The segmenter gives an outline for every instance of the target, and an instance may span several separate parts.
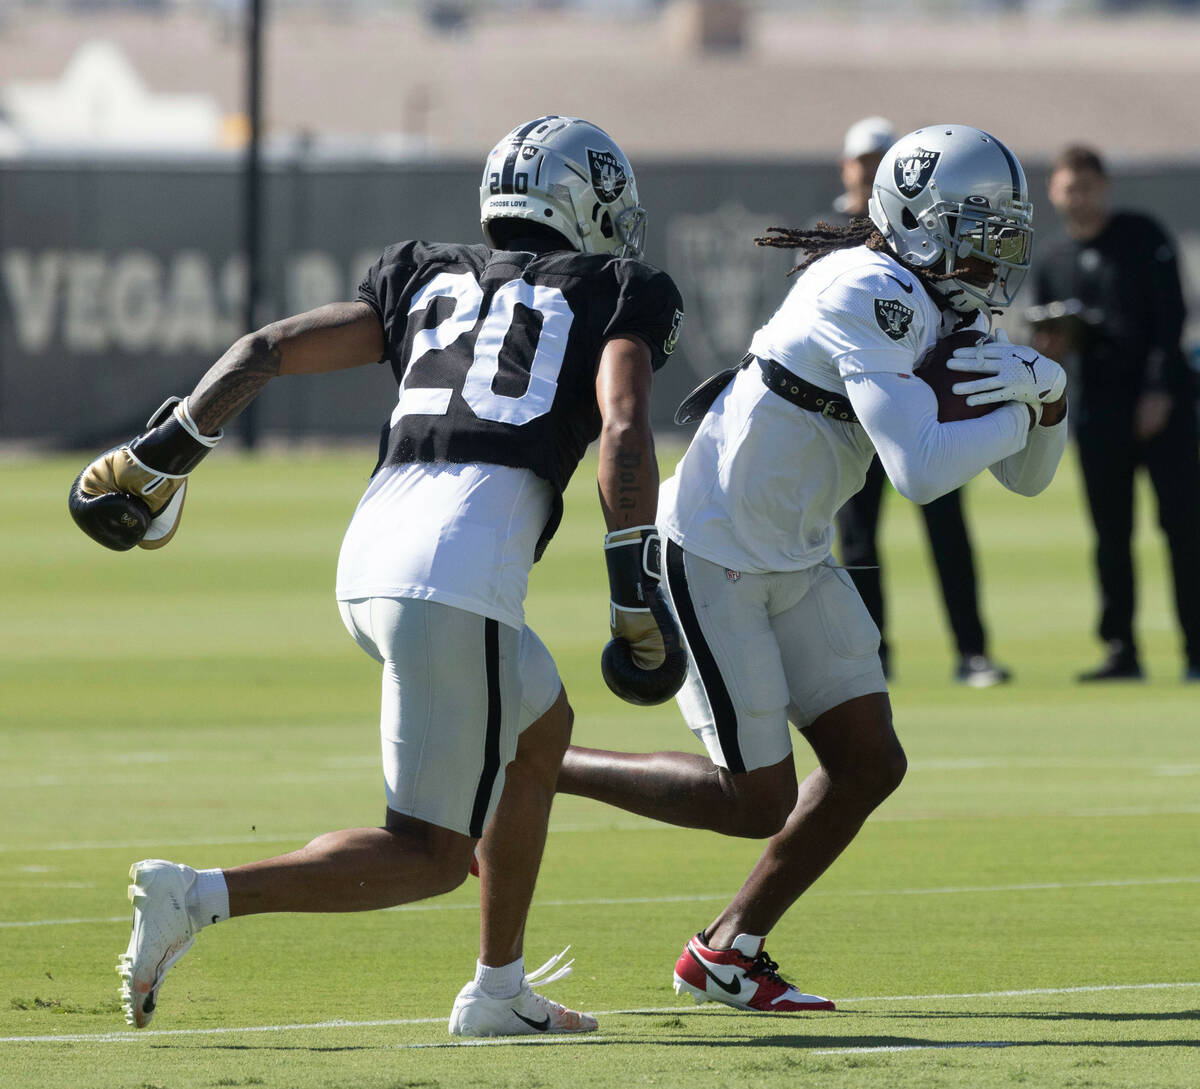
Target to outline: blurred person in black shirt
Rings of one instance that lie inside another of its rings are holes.
[[[987,655],[986,634],[980,617],[973,552],[963,513],[961,488],[920,507],[959,659],[954,679],[974,687],[985,687],[1008,681],[1011,672],[993,662]],[[881,633],[880,654],[885,674],[890,676],[890,651],[885,632],[885,606],[877,538],[886,476],[877,456],[872,460],[863,488],[842,507],[836,519],[841,559]],[[897,139],[891,123],[880,116],[861,119],[847,130],[840,162],[843,193],[834,200],[832,209],[815,218],[834,226],[843,226],[855,217],[865,217],[877,167],[884,153]]]
[[[1143,673],[1133,629],[1135,586],[1131,547],[1134,518],[1134,479],[1137,468],[1146,467],[1157,497],[1159,521],[1170,551],[1176,607],[1184,643],[1186,680],[1200,680],[1200,474],[1191,375],[1180,345],[1185,310],[1175,250],[1163,227],[1144,214],[1110,209],[1108,175],[1097,151],[1077,145],[1063,151],[1052,166],[1048,197],[1065,222],[1066,232],[1043,250],[1035,264],[1036,317],[1060,316],[1036,322],[1034,346],[1057,359],[1074,357],[1076,368],[1072,411],[1086,493],[1096,536],[1096,564],[1101,596],[1099,636],[1106,644],[1106,657],[1099,667],[1078,676],[1081,681],[1140,679]]]

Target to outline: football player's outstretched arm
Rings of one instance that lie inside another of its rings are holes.
[[[279,375],[324,373],[378,362],[384,351],[382,327],[375,312],[363,302],[334,303],[278,321],[241,338],[205,374],[186,400],[193,419],[203,432],[213,434],[253,400],[270,379]]]
[[[378,361],[383,355],[383,332],[378,317],[366,303],[335,303],[275,323],[241,338],[210,368],[187,398],[170,397],[152,416],[144,433],[94,459],[77,477],[70,490],[69,509],[79,528],[104,546],[121,551],[134,547],[159,548],[169,542],[179,524],[188,475],[222,438],[222,424],[235,416],[277,375],[327,372]]]
[[[610,689],[629,703],[656,704],[671,698],[683,683],[687,664],[680,637],[658,585],[661,569],[659,541],[655,525],[659,479],[650,420],[652,369],[650,348],[637,337],[614,337],[605,344],[598,369],[596,389],[602,420],[599,450],[598,489],[607,527],[604,548],[610,586],[610,640],[601,657],[601,671]]]

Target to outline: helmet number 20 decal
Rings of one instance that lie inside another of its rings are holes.
[[[528,193],[529,180],[528,173],[523,171],[513,173],[513,191],[517,194],[524,194]],[[501,176],[499,172],[490,172],[488,176],[489,182],[489,191],[491,195],[501,194],[502,190]]]
[[[561,289],[517,279],[506,282],[493,295],[487,316],[475,334],[471,364],[463,376],[461,395],[479,419],[519,426],[547,413],[552,406],[574,315]],[[413,338],[411,355],[401,382],[398,401],[390,419],[393,427],[404,415],[444,415],[448,410],[453,390],[445,387],[409,387],[419,361],[431,353],[444,349],[475,328],[485,296],[472,273],[439,273],[414,296],[408,312],[410,316],[431,306],[436,298],[447,297],[456,301],[452,313],[432,327],[420,330]],[[516,305],[540,315],[541,323],[525,391],[517,397],[496,393],[492,387],[500,368],[500,350],[511,327],[522,319]]]

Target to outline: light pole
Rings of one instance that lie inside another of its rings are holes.
[[[246,288],[243,317],[244,332],[252,332],[260,323],[262,280],[261,267],[261,115],[262,29],[264,0],[247,0],[245,49],[247,69],[245,111],[248,122],[248,135],[243,173],[243,244],[246,267]],[[258,404],[253,400],[242,413],[240,422],[243,445],[252,450],[258,442]]]

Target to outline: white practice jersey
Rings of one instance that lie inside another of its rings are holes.
[[[899,492],[926,504],[988,468],[1007,488],[1034,495],[1050,482],[1066,442],[1066,424],[1030,429],[1027,408],[1009,403],[976,420],[938,423],[934,391],[912,374],[915,365],[939,338],[953,331],[961,316],[941,311],[915,276],[887,255],[857,246],[828,255],[801,274],[777,311],[753,338],[749,349],[756,357],[773,360],[809,383],[849,398],[862,425],[845,422],[797,407],[766,387],[756,364],[743,368],[707,412],[675,473],[661,488],[658,520],[661,531],[694,554],[732,570],[761,573],[804,569],[826,560],[831,553],[834,514],[862,485],[875,452]],[[987,327],[981,314],[976,327]]]
[[[529,470],[498,466],[442,462],[384,466],[374,475],[356,510],[344,538],[338,562],[336,592],[339,602],[375,596],[428,599],[485,616],[518,629],[524,626],[523,605],[536,544],[551,512],[553,487]]]

